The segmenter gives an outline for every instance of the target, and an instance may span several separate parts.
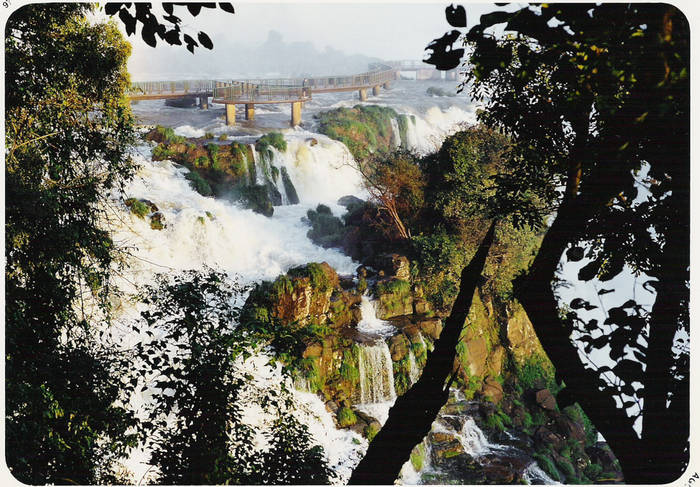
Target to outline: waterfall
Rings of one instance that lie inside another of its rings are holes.
[[[422,371],[417,366],[415,356],[412,350],[409,350],[409,376],[412,386],[418,380],[420,376]]]
[[[271,164],[277,169],[277,173],[273,175],[272,179],[271,179],[282,196],[282,200],[284,205],[290,204],[290,200],[287,194],[286,188],[283,183],[283,179],[280,173],[281,169],[286,166],[285,158],[282,155],[276,148],[270,147],[269,149],[272,155]]]
[[[361,319],[356,328],[358,331],[374,335],[385,336],[393,336],[396,332],[396,328],[386,321],[379,319],[376,315],[376,310],[373,303],[366,294],[362,296],[360,305]]]
[[[258,153],[258,157],[255,158],[256,176],[256,184],[261,185],[265,185],[267,181],[272,179],[271,177],[268,156],[268,152],[266,151],[262,153]]]
[[[477,426],[473,418],[469,417],[468,416],[458,436],[458,438],[464,449],[464,451],[472,456],[477,457],[482,456],[494,447],[488,441],[482,430]]]
[[[412,117],[408,116],[407,120],[406,139],[407,137],[406,145],[411,149],[417,149],[421,146],[416,126],[416,117]]]
[[[396,397],[394,386],[393,366],[389,349],[387,345],[384,341],[379,341],[371,345],[360,346],[359,357],[360,391],[360,403],[376,403],[390,401]]]
[[[561,483],[553,479],[545,472],[540,468],[536,462],[533,462],[525,469],[523,477],[526,482],[531,485],[550,485],[555,484],[560,485]]]
[[[390,121],[392,130],[393,138],[392,142],[394,147],[401,147],[401,143],[402,143],[398,122],[396,119],[392,118]]]

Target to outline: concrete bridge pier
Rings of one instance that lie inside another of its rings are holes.
[[[245,119],[248,120],[254,120],[255,118],[255,113],[254,104],[245,104]]]
[[[208,97],[206,96],[200,96],[199,99],[199,108],[202,109],[207,109],[209,108],[208,103]]]
[[[235,104],[226,104],[226,125],[231,126],[235,125],[236,108]]]
[[[301,121],[301,114],[302,102],[291,102],[291,125],[292,127],[300,125]]]
[[[363,88],[359,90],[359,97],[360,101],[366,101],[367,99],[367,90]]]
[[[380,93],[380,87],[379,85],[372,87],[372,92],[373,96],[378,96]]]

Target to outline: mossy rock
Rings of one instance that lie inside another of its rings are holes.
[[[161,212],[157,212],[150,216],[150,225],[152,229],[157,230],[163,230],[165,226],[164,221],[164,216]]]
[[[342,428],[348,427],[353,425],[357,423],[357,417],[354,412],[350,408],[346,407],[341,407],[338,411],[337,415],[338,423]]]
[[[247,208],[251,209],[255,212],[270,217],[274,214],[274,210],[272,202],[269,195],[268,188],[262,185],[246,186],[242,189],[241,194],[243,200]]]

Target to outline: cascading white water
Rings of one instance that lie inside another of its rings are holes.
[[[461,430],[457,436],[465,451],[472,456],[477,457],[482,455],[489,451],[493,446],[488,441],[484,433],[476,424],[473,418],[467,417]]]
[[[393,365],[389,349],[386,343],[382,340],[370,345],[364,345],[360,347],[359,352],[360,396],[360,402],[365,404],[370,403],[377,403],[384,402],[395,399],[396,395],[394,386]]]
[[[359,331],[370,334],[384,336],[390,336],[395,334],[397,330],[395,327],[388,322],[380,319],[376,315],[376,309],[373,302],[369,298],[367,295],[363,295],[360,304],[361,319],[356,328]]]
[[[561,483],[551,478],[547,473],[542,470],[536,462],[532,462],[525,470],[523,476],[524,480],[529,484],[548,485],[560,485]]]
[[[337,201],[340,196],[351,195],[366,198],[360,175],[354,167],[353,158],[345,145],[322,135],[297,129],[283,131],[288,149],[283,153],[272,149],[272,159],[265,168],[263,158],[253,149],[253,165],[256,169],[256,184],[265,184],[265,174],[275,183],[284,199],[288,196],[280,178],[272,178],[269,169],[270,162],[280,169],[284,166],[301,200],[301,205],[276,207],[273,217],[268,218],[225,201],[204,197],[193,191],[184,176],[187,170],[168,161],[151,163],[149,148],[141,147],[137,160],[142,166],[139,176],[126,189],[124,197],[148,199],[157,205],[164,217],[165,229],[158,231],[151,228],[148,219],[141,219],[131,214],[119,199],[121,195],[114,195],[115,222],[112,235],[117,244],[131,247],[132,257],[122,288],[129,293],[135,286],[151,283],[156,272],[211,267],[224,271],[230,276],[239,276],[241,283],[248,284],[274,278],[291,267],[309,262],[327,262],[341,274],[353,274],[357,264],[340,252],[315,246],[306,236],[309,226],[301,221],[307,210],[322,202],[331,207],[336,214],[341,214]],[[361,401],[369,404],[358,405],[383,423],[395,396],[391,356],[385,342],[381,341],[373,345],[360,347],[359,358]],[[322,444],[332,464],[342,463],[340,482],[344,481],[367,443],[345,429],[337,435],[332,420],[318,396],[296,392],[301,411],[311,408],[315,414],[304,417],[316,439]],[[448,132],[439,116],[428,113],[424,121],[419,115],[414,123],[409,117],[407,140],[408,147],[424,152],[435,147],[436,137],[444,137]],[[202,137],[205,132],[233,135],[237,129],[225,126],[221,120],[207,120],[206,127],[188,119],[169,122],[179,136]],[[139,309],[124,301],[121,310],[124,316],[137,316]],[[398,124],[393,120],[394,144],[402,144]],[[368,299],[367,317],[376,317]],[[272,378],[266,387],[280,386],[276,378]],[[135,404],[148,398],[150,391],[145,391]],[[260,413],[250,410],[251,421]],[[250,142],[251,137],[241,137],[240,141]],[[140,461],[148,458],[142,449]]]
[[[392,142],[394,147],[400,147],[402,142],[398,122],[396,119],[393,118],[389,121],[391,122],[392,134],[393,135]]]
[[[409,350],[409,379],[413,385],[419,378],[421,374],[421,369],[418,368],[416,361],[415,356],[412,350]]]

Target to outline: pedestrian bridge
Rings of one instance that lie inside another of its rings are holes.
[[[208,108],[208,97],[212,97],[212,102],[226,105],[226,125],[235,125],[236,105],[245,105],[245,120],[254,120],[255,105],[289,103],[291,107],[291,126],[299,125],[301,121],[301,112],[304,102],[311,100],[313,93],[321,93],[351,91],[358,91],[360,101],[367,100],[367,90],[372,89],[373,95],[378,95],[381,87],[388,88],[391,81],[396,80],[396,71],[393,67],[382,64],[373,64],[368,72],[346,76],[331,76],[300,78],[258,79],[223,81],[201,80],[189,80],[146,82],[136,82],[132,84],[129,94],[131,100],[158,99],[189,97],[199,97],[201,108]]]

